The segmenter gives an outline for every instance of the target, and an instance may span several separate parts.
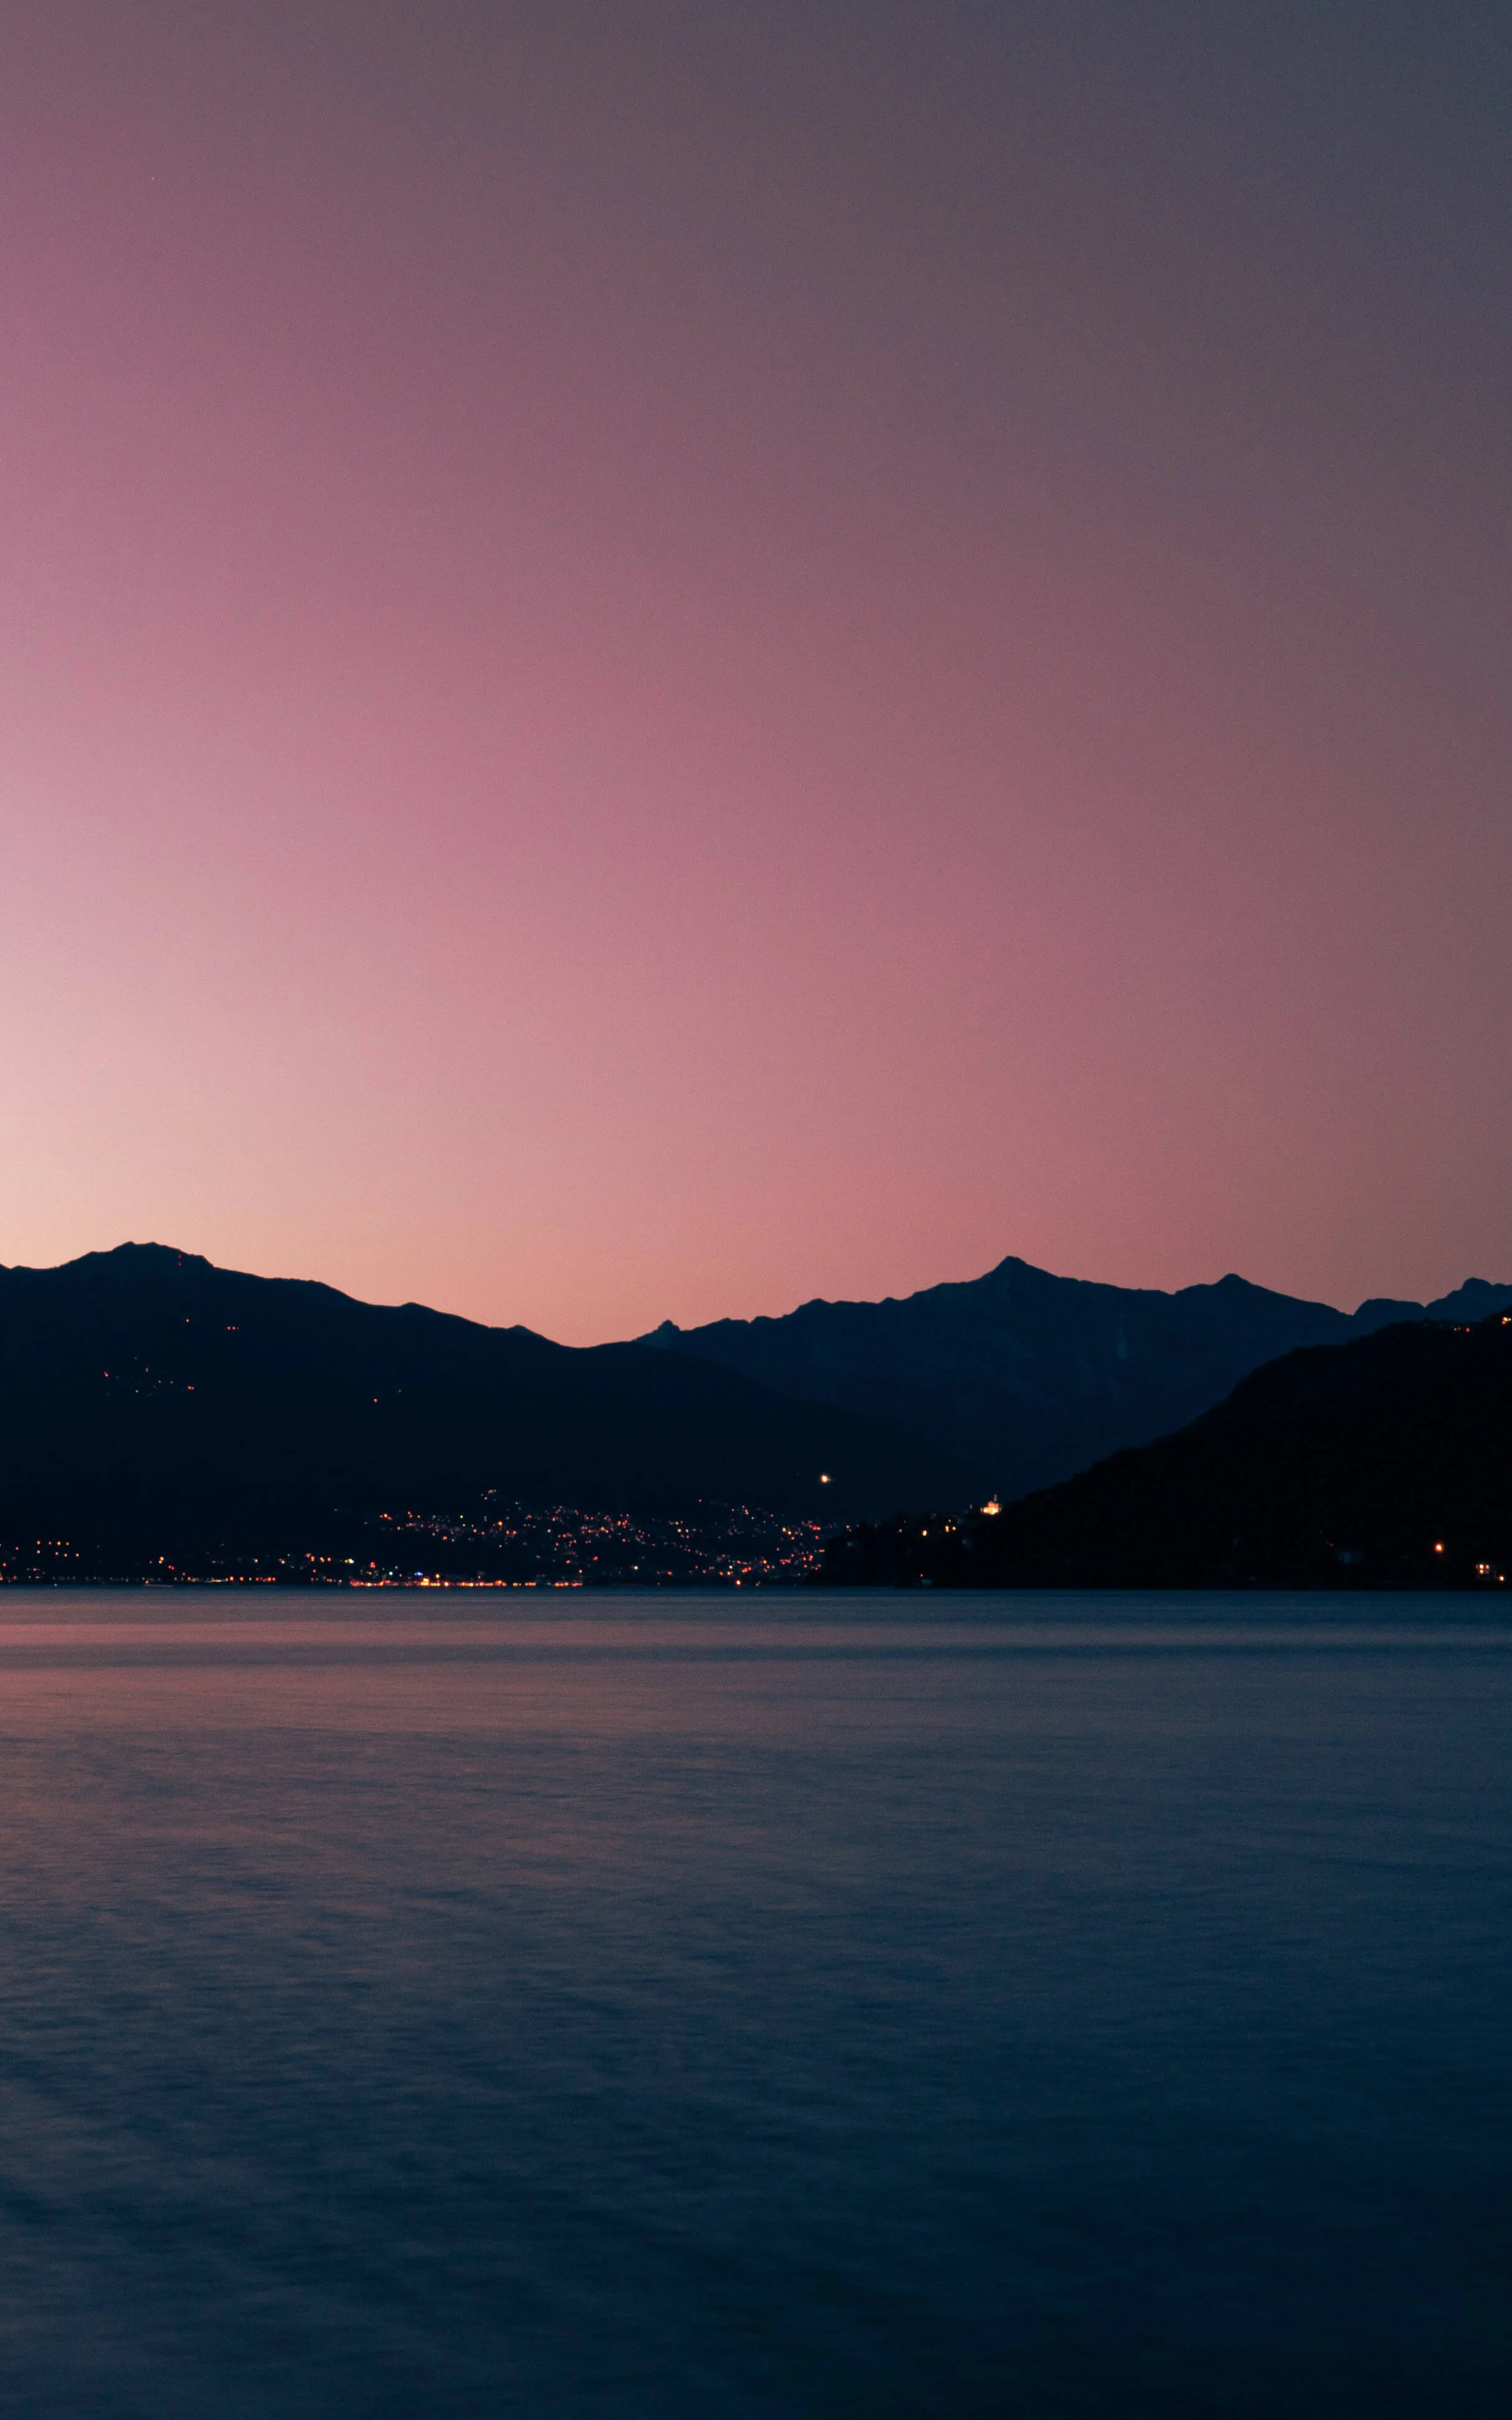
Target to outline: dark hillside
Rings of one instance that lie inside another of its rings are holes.
[[[492,1329],[418,1307],[377,1308],[316,1284],[242,1276],[162,1247],[127,1246],[52,1270],[0,1270],[0,1542],[62,1535],[187,1553],[220,1544],[310,1544],[379,1513],[453,1507],[492,1488],[514,1499],[664,1515],[712,1499],[810,1518],[886,1513],[980,1485],[967,1463],[868,1419],[780,1398],[733,1373],[626,1344],[573,1352],[520,1328]]]
[[[1512,1316],[1500,1314],[1467,1329],[1425,1321],[1396,1326],[1345,1345],[1295,1351],[1248,1377],[1226,1401],[1174,1435],[1113,1457],[1073,1479],[990,1515],[936,1515],[857,1531],[826,1548],[825,1575],[830,1580],[1024,1587],[1499,1587],[1512,1575]]]

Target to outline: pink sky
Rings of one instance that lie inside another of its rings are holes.
[[[577,1341],[974,1276],[1010,1251],[1062,1273],[1170,1287],[1225,1272],[1340,1302],[1512,1276],[1506,196],[1495,45],[1470,10],[1451,41],[1377,39],[1359,12],[1180,8],[790,8],[15,4],[0,28],[0,1261],[44,1264],[134,1237]]]

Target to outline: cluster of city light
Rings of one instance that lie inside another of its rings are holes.
[[[563,1505],[537,1506],[501,1501],[492,1490],[474,1512],[381,1516],[393,1529],[456,1549],[472,1545],[486,1555],[506,1548],[535,1566],[507,1576],[433,1568],[393,1575],[411,1584],[579,1586],[609,1581],[652,1584],[700,1579],[736,1584],[801,1578],[818,1567],[825,1529],[819,1522],[784,1520],[758,1507],[708,1504],[696,1515],[638,1516]]]

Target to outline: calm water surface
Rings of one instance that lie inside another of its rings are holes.
[[[581,2415],[1051,2420],[1053,2415],[1475,2415],[1511,2409],[1512,1630],[1475,1601],[1274,1599],[304,1597],[244,1594],[6,1592],[0,1599],[0,2409],[8,2415]]]

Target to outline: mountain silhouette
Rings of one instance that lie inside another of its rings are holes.
[[[0,1541],[87,1538],[191,1555],[214,1546],[314,1545],[380,1515],[460,1506],[490,1489],[518,1500],[670,1515],[713,1500],[803,1518],[848,1520],[980,1491],[981,1476],[964,1459],[844,1409],[785,1400],[734,1373],[629,1344],[573,1351],[519,1327],[495,1329],[416,1306],[370,1307],[320,1284],[245,1276],[158,1245],[128,1245],[50,1270],[0,1269]]]
[[[1169,1438],[1120,1452],[1074,1478],[989,1513],[933,1515],[859,1530],[826,1546],[825,1575],[835,1582],[1006,1587],[1487,1587],[1512,1597],[1512,1315],[1501,1313],[1467,1328],[1419,1318],[1340,1345],[1296,1350],[1248,1376],[1224,1402]]]
[[[1249,1372],[1300,1346],[1344,1342],[1401,1320],[1476,1318],[1512,1302],[1512,1287],[1475,1280],[1431,1305],[1372,1299],[1352,1314],[1252,1285],[1236,1275],[1171,1294],[1062,1279],[1010,1257],[984,1277],[874,1303],[813,1301],[782,1317],[720,1321],[684,1331],[669,1322],[641,1341],[679,1357],[717,1364],[785,1394],[893,1420],[987,1471],[1005,1500],[1055,1482],[1118,1450],[1167,1434],[1219,1401]]]

